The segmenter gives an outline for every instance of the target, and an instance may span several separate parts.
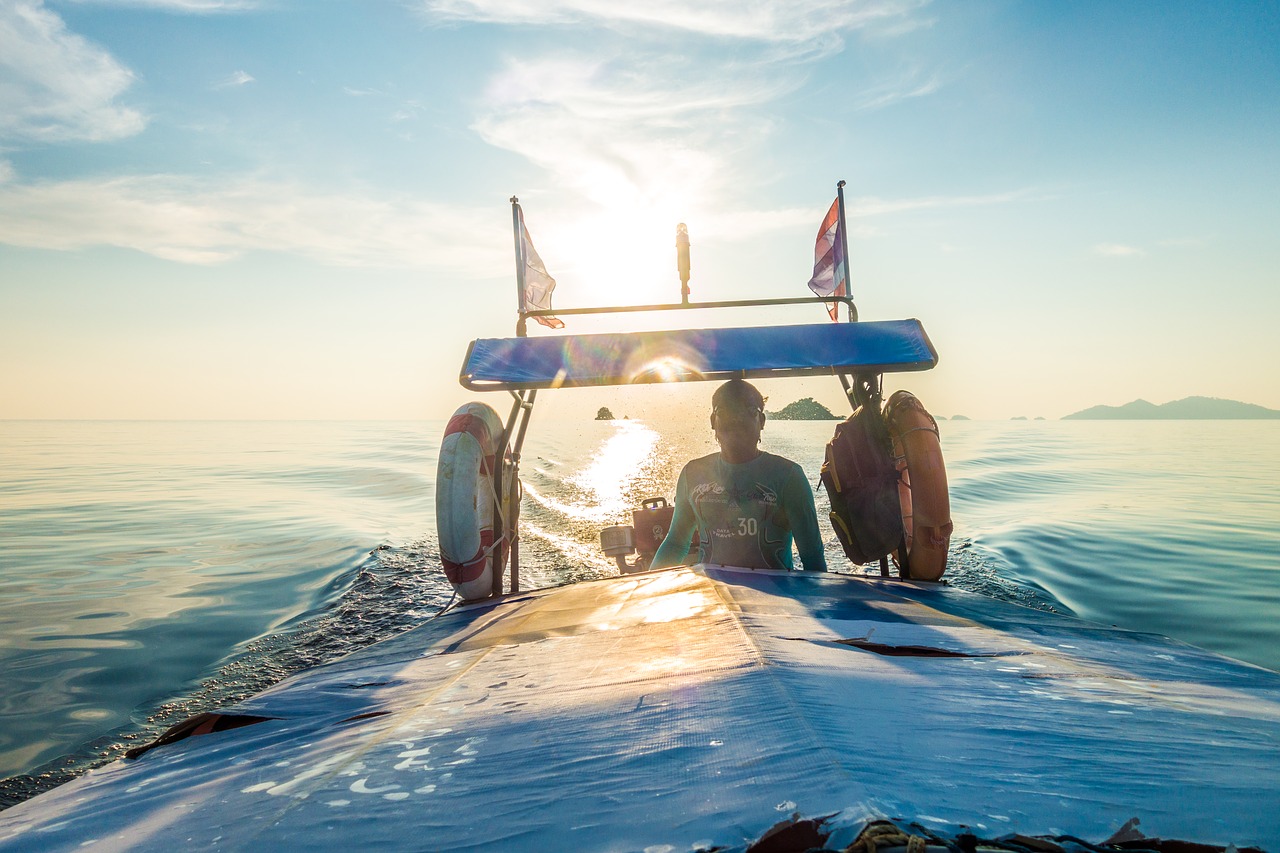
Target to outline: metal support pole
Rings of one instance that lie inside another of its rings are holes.
[[[510,199],[512,207],[514,248],[516,264],[517,302],[519,314],[517,325],[517,337],[526,337],[526,322],[524,294],[525,286],[525,266],[523,254],[523,243],[521,238],[522,222],[522,216],[517,197],[513,195]]]
[[[509,517],[503,519],[502,535],[510,541],[509,561],[511,573],[510,592],[519,592],[519,527],[520,499],[522,495],[519,478],[520,451],[536,391],[524,392],[511,391],[514,401],[503,431],[496,453],[495,465],[500,472],[505,466],[505,461],[510,452],[511,467],[510,476],[504,483],[498,475],[499,503],[507,487],[516,490],[516,500],[510,511]],[[502,594],[502,579],[499,573],[494,578],[493,595]]]
[[[511,566],[510,593],[520,592],[519,569],[519,538],[518,534],[519,524],[520,502],[523,492],[519,482],[519,465],[523,443],[537,393],[536,389],[528,392],[527,397],[518,400],[517,404],[522,412],[512,456],[513,464],[513,476],[517,490],[517,500],[512,512],[511,529]]]
[[[838,211],[839,226],[838,231],[840,238],[842,255],[844,266],[845,296],[852,298],[851,267],[848,246],[844,194],[845,180],[840,180],[837,185]],[[857,313],[850,301],[849,308],[848,322],[857,322]]]

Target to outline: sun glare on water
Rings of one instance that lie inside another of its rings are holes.
[[[526,497],[562,517],[574,521],[597,523],[614,523],[621,517],[628,517],[632,506],[631,494],[650,466],[660,435],[639,421],[614,421],[616,432],[605,440],[590,456],[591,461],[585,468],[564,478],[564,484],[572,487],[568,495],[562,489],[550,488],[551,492],[562,492],[559,496],[539,489],[528,481],[524,485]]]
[[[653,455],[659,436],[656,431],[638,422],[622,421],[617,423],[618,431],[604,442],[595,454],[590,465],[569,479],[570,483],[583,490],[596,518],[602,520],[613,518],[631,509],[628,495]]]

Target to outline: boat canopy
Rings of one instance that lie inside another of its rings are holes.
[[[471,390],[517,390],[690,381],[921,371],[935,367],[938,356],[918,319],[890,321],[698,329],[581,335],[476,339],[469,348],[460,375],[461,385]]]

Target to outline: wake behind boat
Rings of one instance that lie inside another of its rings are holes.
[[[519,571],[519,454],[539,392],[568,387],[789,376],[837,376],[855,410],[883,417],[882,375],[928,369],[938,358],[918,320],[536,337],[523,335],[525,319],[554,317],[549,304],[527,303],[524,279],[517,336],[473,341],[460,374],[464,387],[511,395],[508,417],[471,403],[451,420],[441,452],[440,529],[443,567],[463,601],[406,633],[292,678],[250,700],[192,718],[147,749],[0,814],[0,850],[171,849],[728,850],[887,849],[1016,850],[1280,848],[1280,675],[1168,639],[1050,614],[911,577],[927,555],[903,535],[882,559],[880,576],[703,565],[648,571],[619,552],[620,576],[532,592],[521,589]],[[519,208],[513,205],[520,273],[537,272]],[[929,480],[910,453],[905,431],[897,436],[906,485]],[[750,304],[838,303],[853,304],[834,288],[831,296]],[[686,310],[744,303],[688,303],[644,308]]]

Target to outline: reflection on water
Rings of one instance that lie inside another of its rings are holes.
[[[433,482],[444,421],[421,424],[0,422],[0,777],[44,766],[51,776],[113,754],[180,718],[260,690],[292,671],[337,656],[417,623],[450,599],[435,547]],[[948,576],[951,583],[991,595],[1138,630],[1167,634],[1275,668],[1280,667],[1280,426],[1274,422],[943,422],[941,426],[956,525]],[[520,567],[525,589],[615,575],[618,567],[598,549],[600,528],[629,521],[646,497],[671,497],[685,462],[717,449],[703,415],[678,424],[630,421],[536,421],[523,450]],[[832,422],[769,422],[761,446],[799,462],[814,485],[820,519],[829,509],[816,479]],[[826,524],[828,564],[845,572],[850,568]]]
[[[135,729],[165,701],[193,690],[258,639],[335,602],[335,579],[347,590],[371,551],[390,539],[407,543],[426,534],[435,487],[423,463],[437,449],[440,435],[407,425],[295,423],[0,422],[0,742],[0,778],[42,765],[118,728]]]
[[[1040,591],[1083,618],[1168,635],[1280,670],[1280,513],[1280,423],[1272,421],[1131,421],[996,424],[956,423],[944,426],[955,517],[1002,578]]]
[[[609,421],[546,421],[530,432],[522,456],[522,473],[527,495],[521,511],[520,568],[523,586],[540,587],[618,574],[616,563],[604,556],[599,546],[599,530],[612,524],[631,524],[631,514],[645,499],[660,496],[672,500],[679,471],[687,459],[709,453],[715,447],[704,421],[697,427],[684,429],[626,419]]]
[[[582,489],[588,502],[598,514],[596,520],[601,521],[633,509],[627,500],[638,482],[645,478],[654,461],[654,450],[659,437],[655,431],[636,421],[615,421],[616,432],[607,438],[593,454],[588,466],[571,477],[569,483]]]

